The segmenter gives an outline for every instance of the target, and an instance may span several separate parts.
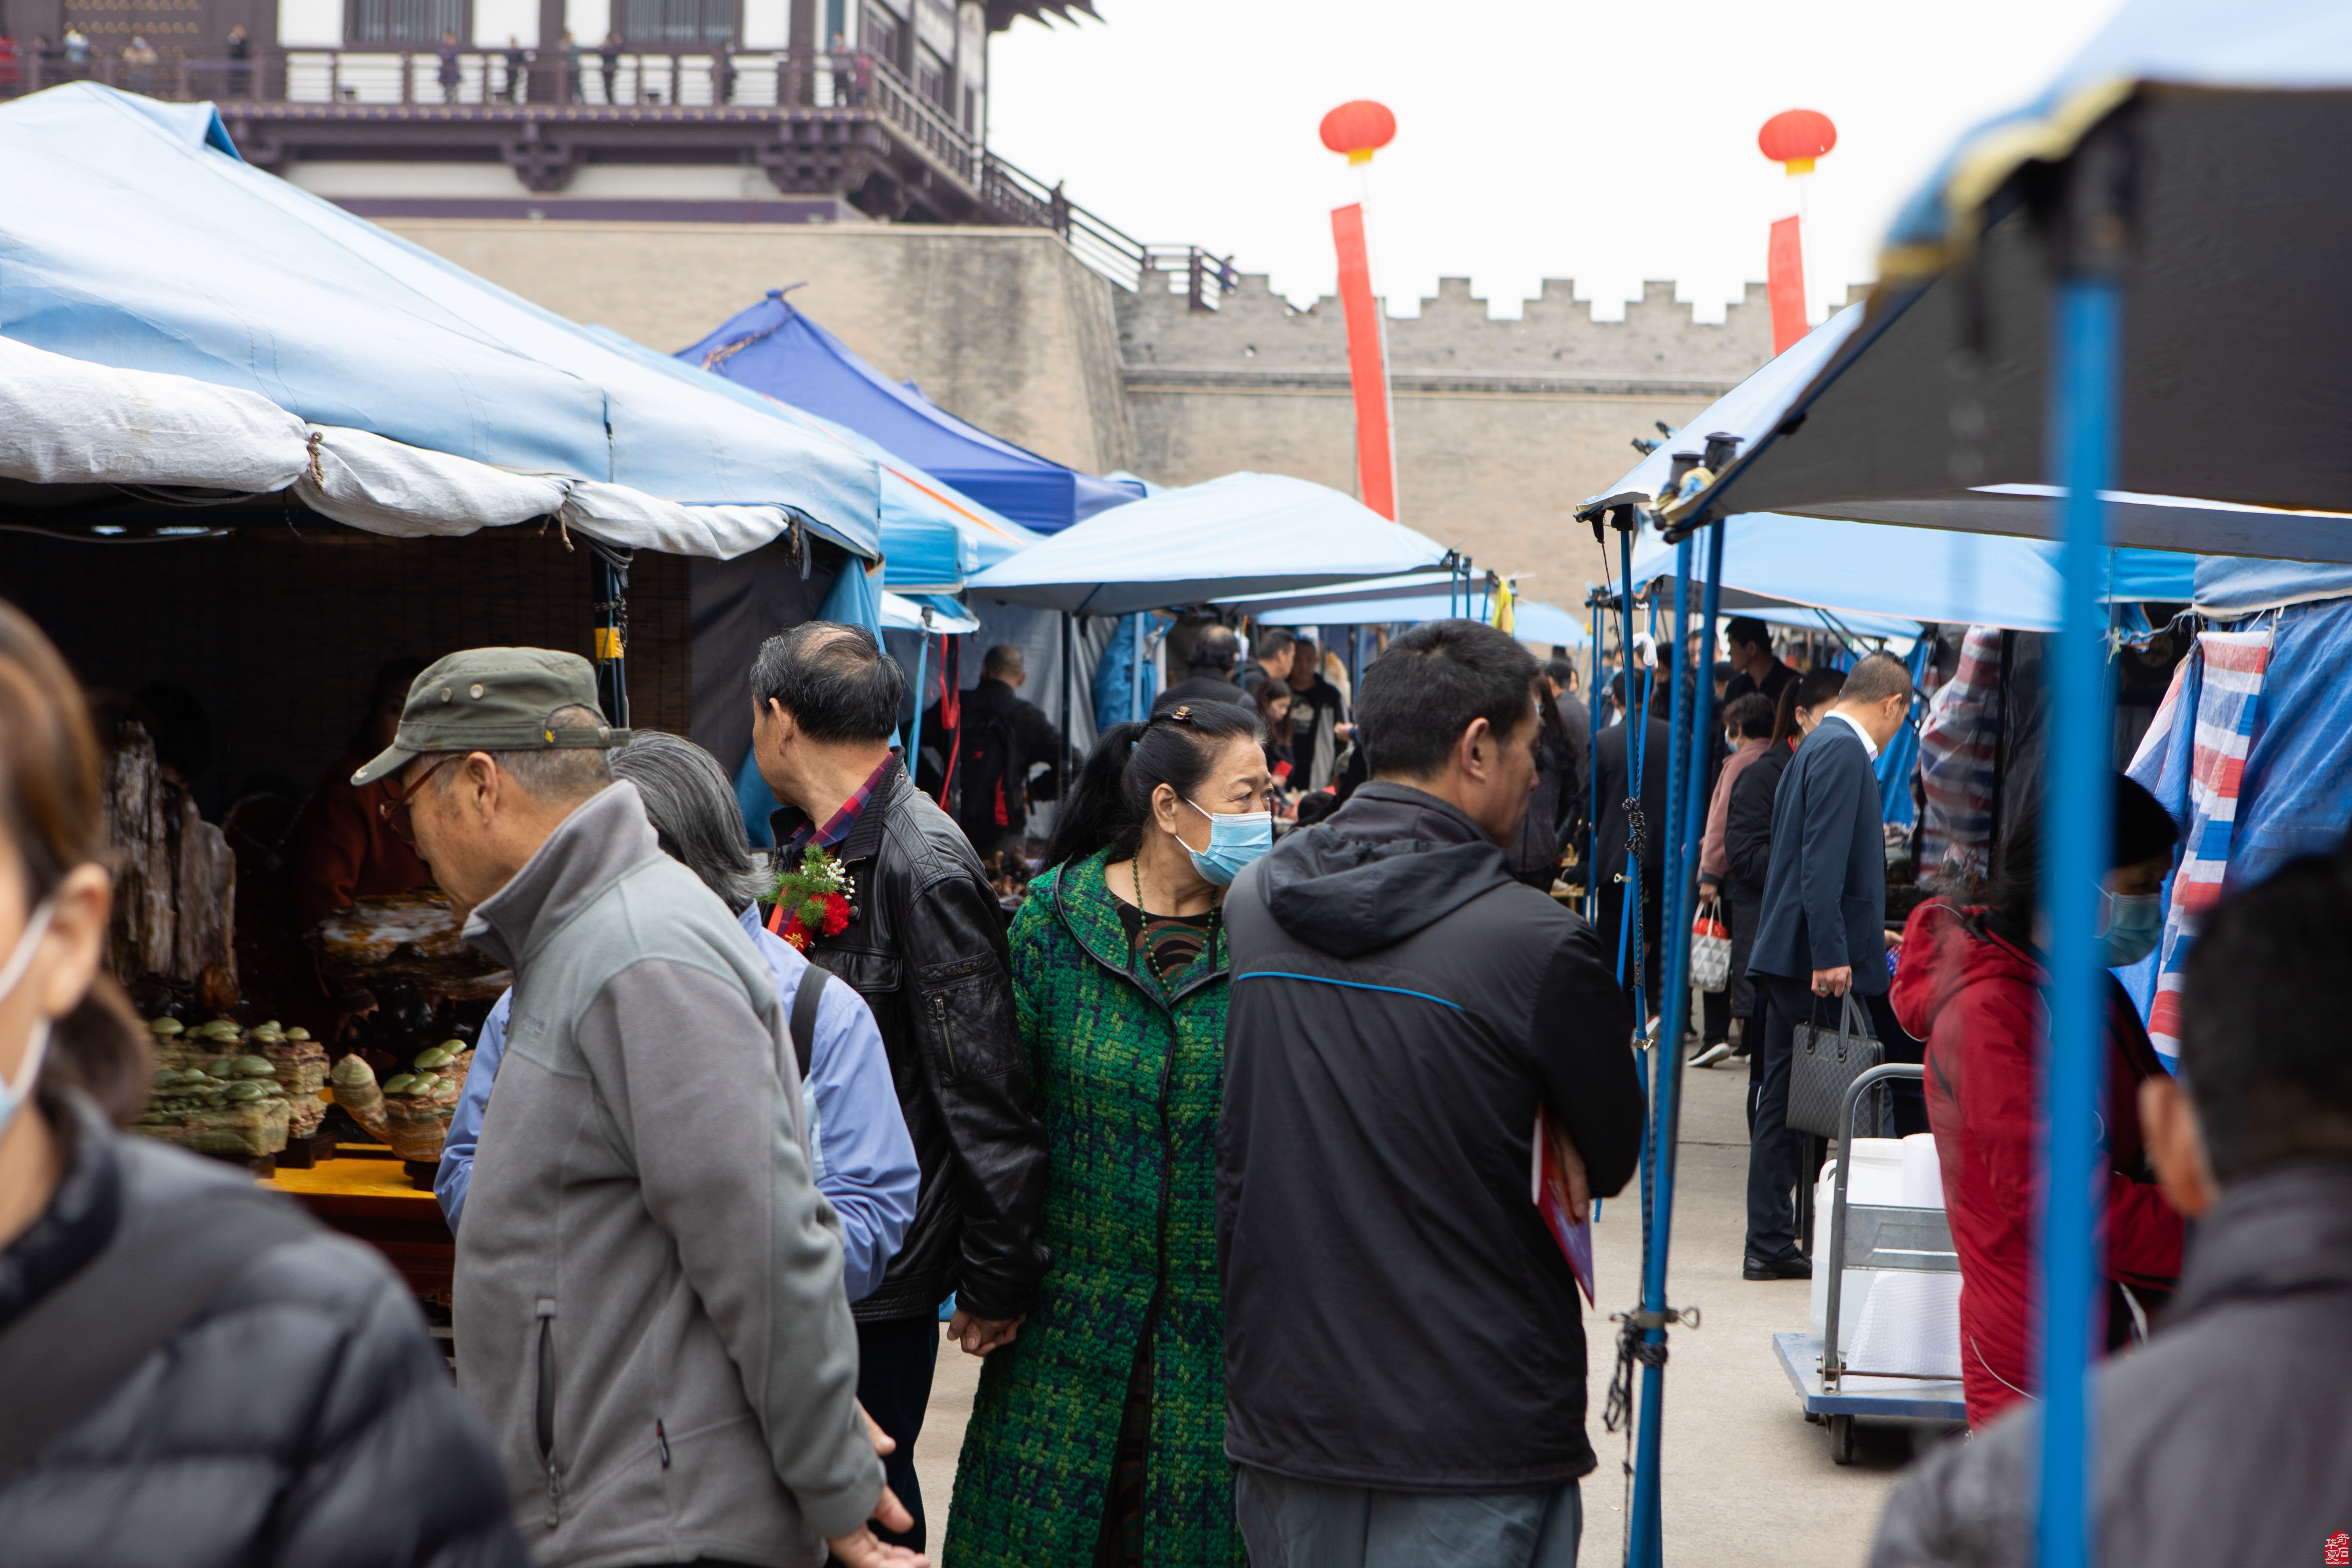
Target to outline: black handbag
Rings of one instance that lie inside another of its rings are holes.
[[[1856,1077],[1884,1062],[1884,1047],[1872,1034],[1868,1016],[1850,990],[1843,996],[1840,1020],[1834,1030],[1811,1021],[1799,1023],[1793,1030],[1793,1053],[1786,1124],[1791,1130],[1832,1139],[1842,1136],[1840,1115],[1845,1093]],[[1856,1110],[1855,1126],[1863,1135],[1876,1135],[1880,1089],[1867,1090]]]

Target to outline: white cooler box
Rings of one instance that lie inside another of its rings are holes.
[[[1855,1139],[1847,1192],[1847,1258],[1841,1291],[1837,1341],[1845,1363],[1870,1386],[1869,1372],[1957,1379],[1960,1374],[1958,1259],[1943,1225],[1940,1169],[1931,1133],[1902,1139]],[[1826,1340],[1829,1255],[1836,1163],[1825,1163],[1815,1192],[1816,1248],[1811,1298],[1812,1331]],[[1909,1217],[1901,1211],[1927,1211]]]

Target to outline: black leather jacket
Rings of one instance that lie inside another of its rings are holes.
[[[932,801],[917,791],[895,759],[835,853],[852,879],[850,923],[840,934],[815,942],[809,957],[854,986],[869,1005],[883,1039],[922,1176],[915,1219],[881,1283],[854,1309],[861,1322],[929,1315],[950,1292],[975,1316],[997,1320],[1026,1314],[1052,1255],[1036,1237],[1049,1158],[1013,1000],[1005,926],[995,894],[965,836]],[[776,843],[785,844],[805,817],[789,807],[773,817]]]

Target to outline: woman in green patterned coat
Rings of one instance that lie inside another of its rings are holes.
[[[1224,885],[1271,842],[1270,778],[1256,716],[1241,706],[1208,701],[1108,731],[1082,772],[1011,936],[1015,999],[1052,1159],[1042,1229],[1055,1261],[1017,1339],[990,1351],[959,1465],[945,1558],[957,1568],[1238,1568],[1247,1561],[1234,1519],[1224,1438],[1222,1325],[1213,1234],[1214,1163],[1229,960],[1217,905]]]

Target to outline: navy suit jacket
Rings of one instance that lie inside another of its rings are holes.
[[[1770,856],[1748,973],[1808,980],[1814,970],[1851,965],[1857,994],[1881,994],[1889,988],[1885,943],[1885,868],[1881,797],[1870,757],[1861,739],[1843,719],[1825,719],[1799,748],[1780,780],[1774,796]]]

